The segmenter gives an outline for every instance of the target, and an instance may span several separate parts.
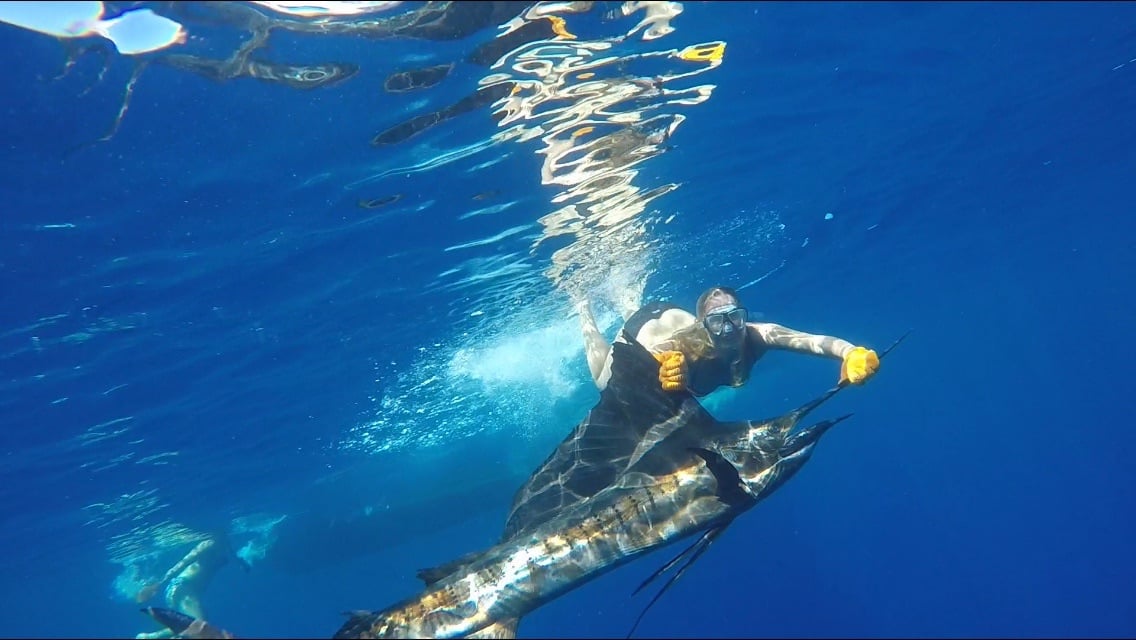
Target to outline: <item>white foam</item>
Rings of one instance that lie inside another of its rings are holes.
[[[528,331],[482,347],[466,347],[455,352],[449,362],[450,375],[478,381],[490,392],[506,387],[525,388],[538,393],[544,400],[566,398],[580,378],[567,370],[583,361],[578,358],[582,352],[582,340],[576,318],[568,318],[544,327],[535,327]]]
[[[530,318],[515,316],[505,319],[504,329],[493,330],[490,324],[475,335],[466,335],[454,345],[444,344],[422,349],[413,363],[393,365],[394,379],[378,379],[383,395],[372,399],[376,406],[372,419],[351,429],[338,448],[370,453],[450,445],[459,440],[479,434],[529,438],[542,435],[545,429],[564,433],[586,412],[587,406],[554,408],[555,402],[568,399],[589,382],[579,322],[573,313],[533,313]]]

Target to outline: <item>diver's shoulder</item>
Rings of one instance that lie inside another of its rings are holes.
[[[697,322],[697,318],[692,314],[682,309],[676,308],[664,310],[658,317],[645,322],[636,334],[636,340],[649,350],[657,350],[671,341],[678,332],[689,327]]]
[[[682,308],[672,307],[662,312],[657,320],[658,323],[667,326],[671,326],[677,329],[685,328],[697,322],[696,316]]]

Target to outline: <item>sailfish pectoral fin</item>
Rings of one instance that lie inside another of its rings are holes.
[[[714,530],[708,530],[693,543],[642,581],[638,587],[632,592],[632,596],[636,595],[649,584],[661,575],[665,573],[687,556],[699,545],[703,543],[704,539],[711,534]]]
[[[754,502],[754,498],[749,492],[735,467],[718,452],[701,448],[690,448],[691,452],[700,457],[717,480],[717,491],[719,499],[730,506],[739,506]],[[643,610],[628,635],[634,632],[642,618],[654,603],[698,558],[733,520],[729,520],[709,529],[695,542],[661,567],[639,585],[632,595],[636,594],[652,581],[685,559],[684,563],[659,591]]]
[[[714,540],[728,527],[732,519],[707,530],[699,539],[648,577],[631,595],[636,594],[648,584],[680,562],[683,562],[682,566],[673,574],[642,611],[629,632],[627,637],[631,636],[649,609],[683,574],[705,551]],[[701,448],[691,448],[690,451],[702,458],[710,472],[715,476],[718,486],[717,490],[719,499],[731,506],[745,505],[754,501],[754,497],[749,493],[736,468],[725,459],[719,452]]]
[[[731,521],[730,521],[708,530],[693,544],[650,576],[636,591],[636,593],[654,579],[673,566],[684,557],[690,555],[686,561],[666,582],[644,608],[636,619],[626,638],[631,637],[648,611],[661,597],[697,560],[720,534],[728,527]]]

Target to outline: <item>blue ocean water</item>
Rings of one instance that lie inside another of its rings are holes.
[[[587,296],[610,337],[627,292],[689,307],[708,285],[734,285],[761,319],[878,348],[913,330],[869,384],[842,392],[818,413],[856,415],[832,431],[799,476],[737,521],[643,620],[638,636],[705,637],[1126,637],[1136,633],[1131,577],[1136,571],[1136,440],[1131,430],[1136,223],[1136,5],[1125,3],[678,3],[599,3],[586,14],[562,14],[573,40],[544,35],[477,64],[468,56],[503,32],[496,21],[453,39],[311,33],[275,27],[257,59],[296,64],[349,61],[359,72],[341,82],[306,90],[246,76],[217,80],[162,59],[86,51],[60,79],[75,44],[0,24],[7,74],[0,131],[0,405],[3,409],[1,635],[126,637],[155,628],[132,598],[207,532],[226,528],[253,567],[223,569],[202,599],[212,621],[244,637],[330,637],[350,609],[379,609],[421,589],[414,572],[495,542],[514,491],[595,402],[573,302]],[[621,637],[651,595],[630,592],[676,550],[663,550],[599,578],[525,617],[521,637]],[[720,419],[767,418],[795,407],[836,382],[838,362],[776,352],[761,361],[747,386],[712,396],[707,404]],[[223,60],[249,35],[246,28],[204,19],[219,8],[203,2],[184,16],[192,55]],[[520,88],[394,144],[371,145],[374,136],[414,117],[446,109],[496,81]],[[454,63],[438,86],[402,93],[382,89],[395,71]],[[688,46],[726,43],[720,62],[678,57]],[[136,73],[130,104],[113,136],[102,142]],[[665,4],[671,31],[640,23]],[[542,8],[517,2],[513,16]]]

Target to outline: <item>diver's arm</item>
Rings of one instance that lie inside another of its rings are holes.
[[[198,544],[177,563],[166,572],[159,581],[147,584],[141,588],[135,597],[136,601],[140,603],[148,600],[155,595],[158,589],[184,571],[195,562],[202,553],[214,545],[213,540],[205,540]]]
[[[587,299],[578,303],[576,308],[580,319],[586,357],[590,372],[596,385],[602,390],[606,385],[607,380],[610,376],[610,359],[611,347],[606,340],[597,325]]]
[[[772,323],[747,323],[751,338],[755,338],[768,349],[781,349],[824,356],[836,359],[842,359],[856,346],[847,341],[836,337],[824,335],[806,333]]]
[[[179,562],[169,569],[159,582],[159,584],[163,584],[170,580],[182,572],[190,565],[197,560],[200,555],[214,544],[212,540],[205,540],[200,543],[189,552]]]

